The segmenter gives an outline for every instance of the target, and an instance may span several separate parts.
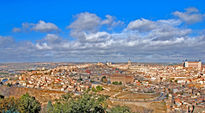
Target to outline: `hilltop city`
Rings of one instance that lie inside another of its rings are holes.
[[[21,94],[21,90],[30,90],[45,91],[37,98],[44,98],[50,95],[50,99],[38,99],[42,105],[46,105],[48,100],[54,101],[55,99],[59,99],[61,94],[72,93],[77,96],[90,89],[100,94],[108,96],[109,106],[119,105],[123,104],[131,108],[131,111],[136,112],[148,111],[151,112],[168,112],[172,113],[191,112],[205,112],[205,67],[201,61],[187,61],[177,64],[165,64],[143,63],[132,63],[130,60],[126,63],[113,63],[109,62],[103,63],[54,63],[41,63],[13,64],[1,64],[0,77],[1,84],[0,89],[1,89],[0,93],[9,96],[15,96],[18,94],[12,93],[6,94],[8,88],[4,89],[6,87],[20,89],[15,92]],[[38,95],[34,93],[30,94],[34,96]]]

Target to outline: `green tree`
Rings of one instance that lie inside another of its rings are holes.
[[[13,109],[10,109],[2,113],[19,113],[16,109],[12,108]]]
[[[103,87],[101,86],[96,86],[96,90],[98,91],[102,91],[103,89]]]
[[[103,107],[103,103],[105,100],[105,98],[100,96],[89,94],[83,94],[81,97],[76,100],[71,102],[70,105],[71,103],[71,113],[103,113],[105,112],[105,108]]]
[[[95,94],[91,94],[85,93],[78,97],[72,98],[71,98],[67,100],[63,99],[61,99],[54,104],[53,107],[53,111],[51,112],[56,113],[62,112],[65,113],[105,113],[106,106],[105,102],[104,104],[106,97],[104,96],[100,96]]]
[[[18,110],[23,113],[39,113],[41,109],[41,104],[34,98],[36,97],[32,97],[27,93],[23,95],[22,95],[19,100],[18,106]]]
[[[96,95],[98,94],[90,92],[86,92],[79,96],[70,96],[70,94],[63,95],[61,99],[56,100],[55,104],[53,104],[53,110],[49,113],[131,113],[128,107],[120,106],[113,107],[109,112],[105,110],[107,110],[107,106],[106,99],[109,97],[101,95]]]
[[[107,83],[108,80],[107,80],[106,76],[104,76],[101,78],[101,82],[106,83]]]
[[[112,82],[112,84],[117,85],[122,85],[122,84],[121,80],[120,82],[116,81],[114,82]]]
[[[110,109],[112,110],[111,111],[107,113],[131,113],[130,109],[128,107],[124,106],[116,106]]]
[[[5,99],[0,99],[0,113],[7,113],[14,112],[18,112],[17,107],[17,100],[13,98],[3,98]]]
[[[12,87],[12,84],[10,83],[7,84],[8,87]]]
[[[98,92],[97,91],[95,87],[92,87],[92,91],[94,92]]]
[[[103,89],[103,87],[101,86],[96,86],[96,88],[94,87],[92,87],[92,91],[95,92],[102,91]]]

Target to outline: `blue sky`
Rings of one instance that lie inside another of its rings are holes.
[[[6,62],[51,61],[55,62],[62,61],[126,61],[130,58],[134,61],[153,62],[157,62],[161,61],[166,62],[177,62],[187,58],[190,59],[204,59],[205,55],[203,55],[204,51],[199,48],[204,48],[203,44],[205,29],[204,30],[205,23],[204,19],[205,13],[204,0],[152,0],[154,1],[146,0],[104,0],[100,2],[95,0],[20,0],[5,1],[1,0],[0,5],[0,53],[5,54],[0,57],[0,62]],[[194,50],[195,55],[191,54]],[[123,45],[119,47],[122,43]]]

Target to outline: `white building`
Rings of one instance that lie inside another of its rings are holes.
[[[200,61],[193,62],[189,61],[185,61],[184,63],[184,67],[188,67],[195,68],[201,70],[202,66],[202,62]]]

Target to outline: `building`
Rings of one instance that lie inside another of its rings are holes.
[[[185,61],[183,65],[184,67],[189,68],[189,67],[199,69],[197,70],[201,70],[202,66],[202,62],[200,61],[194,61],[196,62],[189,61]]]
[[[123,75],[119,74],[114,74],[116,75],[110,75],[109,78],[111,83],[116,82],[122,82],[122,84],[133,84],[134,80],[134,77],[132,76]]]
[[[131,64],[131,60],[129,58],[128,62],[128,66],[129,66],[133,65]]]

